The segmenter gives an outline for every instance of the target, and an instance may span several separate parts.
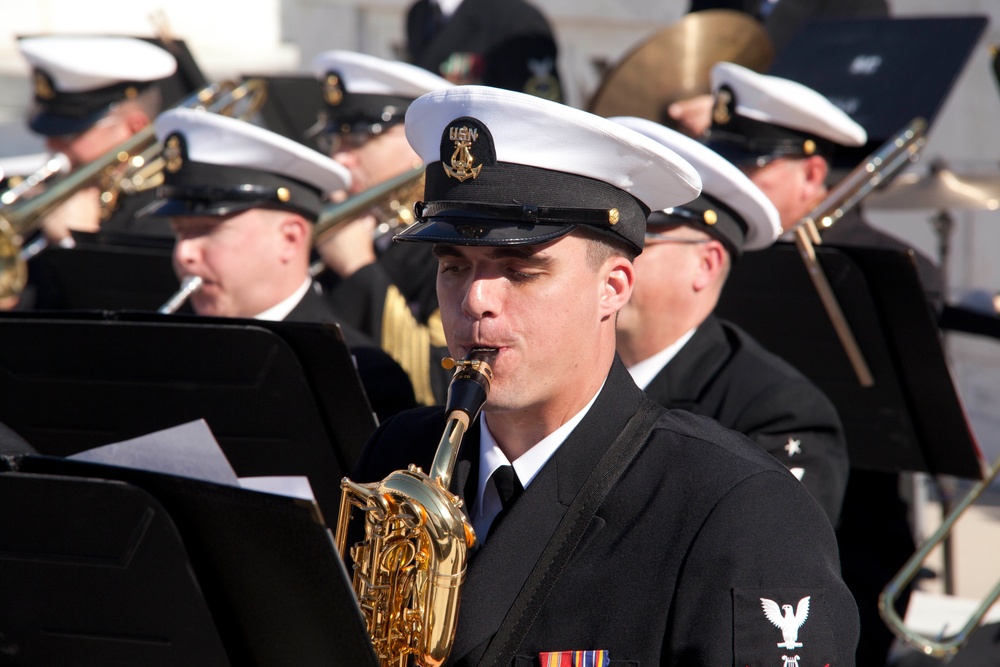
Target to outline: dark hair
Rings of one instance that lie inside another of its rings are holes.
[[[610,257],[615,256],[622,256],[633,262],[638,253],[625,241],[601,232],[586,226],[580,225],[571,234],[590,241],[587,251],[587,260],[590,267],[595,269]]]

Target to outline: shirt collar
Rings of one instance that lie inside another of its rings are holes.
[[[650,357],[631,366],[628,370],[639,389],[645,389],[659,373],[691,338],[698,328],[694,327],[669,346]]]
[[[277,304],[256,315],[253,319],[269,321],[283,321],[288,315],[302,299],[312,284],[311,278],[307,277],[301,286],[291,295]]]
[[[480,535],[487,528],[501,508],[499,498],[493,485],[486,487],[491,475],[498,468],[504,465],[512,465],[522,486],[526,489],[547,462],[589,411],[603,388],[604,384],[583,408],[564,424],[537,443],[511,464],[501,450],[489,429],[486,412],[480,415],[480,445],[479,472],[477,494],[472,519],[474,528]]]

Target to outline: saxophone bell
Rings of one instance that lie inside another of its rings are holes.
[[[463,502],[448,489],[461,441],[469,425],[476,418],[487,398],[492,377],[491,365],[497,350],[476,349],[461,361],[449,360],[456,369],[448,393],[446,425],[428,475],[415,465],[395,472],[376,484],[360,484],[344,478],[335,541],[342,558],[346,555],[348,530],[353,509],[360,509],[364,517],[365,538],[349,549],[354,571],[352,583],[376,654],[383,666],[405,667],[411,660],[422,667],[436,667],[446,660],[453,644],[460,599],[460,589],[465,577],[468,550],[477,542],[472,527],[461,510]]]

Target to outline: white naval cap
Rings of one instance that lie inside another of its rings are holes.
[[[699,195],[702,181],[693,167],[670,149],[630,129],[590,113],[522,93],[481,86],[462,86],[431,92],[417,99],[406,112],[406,139],[426,165],[425,200],[417,205],[418,221],[395,237],[399,239],[475,245],[507,245],[539,243],[561,236],[582,225],[627,242],[639,253],[642,247],[648,212],[686,203]]]
[[[769,247],[781,233],[780,215],[771,201],[748,177],[729,161],[699,142],[653,121],[634,117],[612,117],[610,119],[645,135],[668,147],[689,162],[701,176],[703,185],[702,192],[698,199],[683,205],[651,212],[649,224],[683,224],[703,231],[721,240],[735,257],[744,250],[751,251]]]
[[[351,131],[364,130],[376,133],[393,122],[401,122],[410,103],[419,96],[434,90],[454,86],[451,82],[424,69],[407,63],[388,60],[352,51],[332,50],[320,54],[311,62],[316,77],[323,83],[323,92],[326,103],[326,131]]]
[[[712,148],[738,164],[756,163],[761,166],[776,157],[789,156],[802,157],[815,154],[828,155],[834,146],[862,146],[867,140],[867,134],[863,127],[818,92],[794,81],[758,73],[736,64],[723,62],[715,64],[711,71],[712,90],[715,97],[711,125],[707,137]]]
[[[264,207],[295,211],[312,220],[317,218],[329,194],[349,187],[351,180],[349,171],[339,163],[297,142],[247,122],[200,110],[178,108],[161,113],[154,122],[157,137],[163,146],[164,184],[157,189],[157,200],[143,211],[143,215],[179,216],[192,215],[227,215],[252,208]]]
[[[84,130],[102,117],[114,102],[132,98],[149,86],[174,74],[177,68],[176,59],[164,49],[144,40],[122,36],[51,36],[21,37],[18,41],[19,49],[33,69],[35,105],[29,124],[34,131],[48,135],[70,134]]]

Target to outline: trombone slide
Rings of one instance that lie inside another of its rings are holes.
[[[930,553],[948,538],[961,515],[990,487],[1000,473],[1000,459],[997,460],[985,477],[974,485],[942,522],[938,530],[919,547],[896,575],[885,587],[879,597],[878,605],[880,615],[891,631],[903,641],[926,655],[941,659],[946,662],[955,656],[982,622],[989,610],[1000,597],[1000,579],[996,583],[960,630],[948,639],[932,639],[909,629],[895,609],[895,603],[901,593],[914,579]]]

